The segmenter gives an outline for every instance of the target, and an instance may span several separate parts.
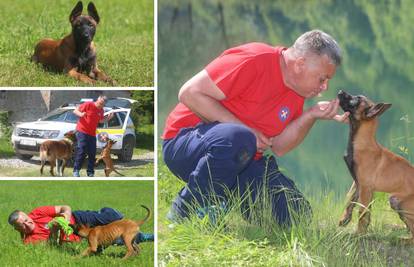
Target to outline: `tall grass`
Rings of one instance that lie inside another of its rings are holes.
[[[333,191],[323,190],[314,188],[305,194],[311,203],[313,210],[313,219],[311,223],[300,222],[289,229],[280,227],[272,221],[270,217],[269,208],[265,205],[254,206],[256,215],[262,216],[262,220],[254,220],[250,223],[244,220],[240,212],[240,205],[242,198],[233,199],[232,204],[219,222],[212,225],[208,217],[200,218],[193,216],[179,224],[168,221],[166,215],[172,201],[183,184],[169,172],[167,167],[161,163],[159,171],[159,263],[166,266],[342,266],[414,266],[414,248],[401,244],[400,239],[409,235],[403,224],[393,210],[389,207],[387,194],[376,192],[373,205],[371,224],[367,235],[355,235],[355,229],[358,215],[357,208],[354,213],[353,221],[347,228],[341,228],[337,226],[344,207],[344,195],[338,198]]]

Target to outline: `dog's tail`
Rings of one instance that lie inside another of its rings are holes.
[[[147,210],[147,214],[145,218],[137,222],[138,224],[138,226],[140,226],[144,224],[151,216],[151,210],[147,207],[143,205],[141,205],[143,208]]]
[[[121,176],[126,176],[124,175],[119,172],[114,168],[113,167],[113,171],[116,173]]]

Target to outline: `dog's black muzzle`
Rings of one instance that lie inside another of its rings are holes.
[[[347,112],[351,112],[351,114],[356,110],[360,102],[359,98],[357,96],[353,96],[349,94],[342,90],[341,89],[338,93],[339,104],[344,111]]]

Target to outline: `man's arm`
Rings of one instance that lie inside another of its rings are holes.
[[[234,123],[243,124],[240,120],[224,107],[219,101],[224,100],[226,97],[224,93],[219,89],[209,76],[206,70],[202,70],[183,85],[179,92],[179,101],[185,105],[206,123],[216,121],[226,123]],[[270,146],[271,142],[265,135],[254,129],[251,129],[256,136],[258,150],[264,150]]]
[[[86,113],[87,112],[81,112],[79,109],[79,107],[77,108],[72,112],[77,116],[79,117],[83,117]]]
[[[59,206],[55,206],[55,213],[59,216],[63,216],[67,221],[71,221],[70,220],[72,214],[70,206],[65,205],[61,205]]]
[[[100,120],[99,119],[99,123],[103,123],[110,120],[114,117],[114,113],[112,112],[111,112],[105,116]]]
[[[285,154],[290,151],[301,143],[308,133],[314,124],[317,119],[331,120],[335,120],[339,122],[346,122],[349,115],[349,113],[345,113],[341,115],[337,115],[339,105],[339,101],[335,99],[329,102],[320,102],[305,112],[298,118],[290,123],[280,135],[273,137],[272,142],[272,150],[277,156],[281,156]]]

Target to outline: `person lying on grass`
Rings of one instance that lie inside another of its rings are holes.
[[[48,241],[51,236],[51,232],[49,228],[49,223],[57,217],[63,217],[71,224],[84,224],[92,227],[101,225],[105,225],[117,220],[121,220],[123,216],[120,212],[112,208],[105,207],[97,211],[92,211],[88,210],[84,211],[80,210],[72,211],[70,207],[66,205],[60,205],[58,206],[45,206],[37,207],[28,214],[18,210],[13,211],[9,216],[8,221],[20,234],[23,242],[26,244],[33,244],[44,241]],[[154,235],[149,233],[138,233],[134,241],[136,243],[147,241],[154,241]],[[78,242],[82,239],[73,233],[66,237],[63,230],[59,238],[61,242]],[[121,245],[124,243],[121,238],[114,243]]]
[[[242,203],[242,214],[249,219],[252,211],[248,202],[257,203],[259,192],[264,187],[271,203],[272,217],[278,224],[290,225],[292,211],[306,215],[300,218],[311,218],[311,206],[291,180],[280,172],[274,156],[263,156],[263,152],[269,150],[280,157],[299,145],[317,120],[334,120],[342,122],[346,121],[349,113],[338,114],[338,99],[321,102],[303,112],[304,100],[317,96],[328,89],[328,85],[341,61],[341,52],[338,44],[331,36],[319,30],[312,30],[301,35],[291,47],[271,46],[261,43],[249,43],[228,49],[182,86],[179,92],[179,103],[168,116],[163,134],[163,158],[170,171],[186,183],[173,202],[167,217],[173,221],[189,217],[194,210],[199,217],[209,213],[210,207],[228,207],[229,193],[237,193],[247,200]]]

